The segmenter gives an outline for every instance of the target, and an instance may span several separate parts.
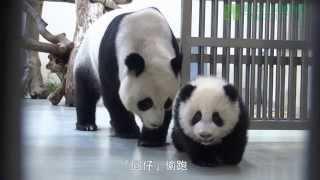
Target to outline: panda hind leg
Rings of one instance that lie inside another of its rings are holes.
[[[76,69],[75,76],[75,87],[76,103],[77,121],[76,125],[76,129],[82,131],[95,131],[97,130],[97,126],[95,122],[95,116],[96,104],[99,98],[100,97],[98,88],[96,83],[92,79],[91,75],[90,74],[90,70],[84,66],[85,67],[80,67]]]

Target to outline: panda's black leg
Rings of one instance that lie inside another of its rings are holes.
[[[224,145],[224,150],[222,154],[223,154],[222,157],[223,162],[227,165],[236,165],[240,163],[242,159],[244,153],[245,147],[245,143],[241,143],[241,139],[240,141],[239,139],[240,143],[234,142],[234,144],[229,144],[225,146]]]
[[[157,147],[166,145],[166,140],[168,129],[171,119],[172,115],[171,111],[167,111],[166,110],[163,125],[156,129],[149,129],[145,127],[142,128],[142,132],[140,137],[138,141],[138,145],[140,146],[153,147]]]
[[[184,151],[183,147],[183,143],[182,143],[184,140],[182,136],[183,136],[183,134],[180,129],[179,129],[175,127],[174,128],[171,136],[172,138],[172,140],[174,145],[177,150],[182,152],[183,151]]]
[[[76,129],[82,131],[96,131],[97,127],[95,123],[95,116],[96,104],[99,98],[99,91],[96,82],[92,76],[90,76],[90,70],[84,67],[80,67],[76,70],[75,75],[75,81],[76,106],[77,118]]]
[[[103,98],[105,106],[107,109],[109,113],[111,119],[110,123],[113,128],[115,134],[114,135],[121,138],[138,138],[140,134],[140,130],[135,121],[134,115],[126,109],[122,103],[118,94],[119,93],[110,93],[109,91],[107,95],[107,93],[103,93]]]
[[[216,153],[213,151],[203,149],[203,147],[197,146],[191,146],[193,147],[188,147],[188,155],[189,155],[191,160],[193,164],[200,166],[209,167],[214,167],[220,165],[220,164],[217,158],[216,157]]]

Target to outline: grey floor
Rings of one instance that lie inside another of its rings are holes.
[[[23,161],[24,174],[27,180],[94,180],[99,179],[104,180],[108,179],[117,180],[135,179],[139,180],[148,179],[174,179],[193,180],[197,178],[201,179],[228,180],[304,180],[303,175],[305,164],[304,157],[307,132],[301,131],[249,131],[249,143],[246,150],[243,161],[236,167],[203,168],[192,165],[184,154],[177,153],[168,137],[169,145],[161,148],[149,148],[137,147],[136,140],[130,140],[111,137],[110,128],[106,111],[102,106],[98,106],[97,115],[97,124],[100,129],[96,132],[80,132],[75,130],[75,122],[76,118],[75,109],[62,106],[52,106],[45,100],[24,100],[23,105],[23,141],[24,163]],[[178,169],[174,170],[169,170],[167,164],[172,162],[176,165],[182,161],[187,161],[187,170]]]

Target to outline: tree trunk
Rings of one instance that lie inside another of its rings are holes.
[[[48,92],[46,86],[44,85],[42,76],[41,71],[41,64],[38,52],[29,50],[27,50],[26,66],[26,71],[24,76],[25,94],[29,94],[32,98],[38,98],[43,99],[47,98],[48,94]],[[32,18],[33,17],[27,16],[26,23],[26,36],[33,39],[38,40],[39,40],[39,32],[38,32],[36,24]],[[41,14],[43,5],[43,2],[38,0],[30,0],[31,5],[34,7],[39,14]]]
[[[71,53],[68,65],[68,68],[66,76],[65,93],[65,100],[66,106],[74,106],[75,104],[75,98],[74,96],[75,92],[73,78],[73,67],[75,58],[77,51],[85,33],[88,29],[91,24],[99,17],[103,14],[104,10],[104,6],[101,4],[95,4],[89,2],[91,1],[87,0],[77,0],[75,1],[76,5],[76,18],[77,16],[75,33],[73,38],[74,44],[74,48]]]

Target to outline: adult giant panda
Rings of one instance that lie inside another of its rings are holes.
[[[173,142],[177,150],[185,152],[190,156],[192,162],[201,166],[214,166],[224,164],[235,165],[241,161],[247,141],[247,131],[249,122],[247,112],[238,93],[234,86],[221,79],[214,77],[199,77],[199,78],[185,85],[178,93],[174,102],[173,109],[174,122],[175,122],[172,135]]]
[[[110,115],[111,120],[110,122],[116,136],[124,138],[139,138],[138,145],[145,146],[160,146],[165,144],[167,132],[171,117],[171,105],[174,97],[178,89],[182,59],[177,42],[166,20],[157,8],[147,8],[135,11],[128,8],[122,8],[107,13],[97,20],[87,32],[80,46],[75,61],[74,72],[76,92],[76,104],[77,118],[76,129],[83,131],[94,131],[98,129],[95,123],[95,110],[98,99],[102,94],[104,104]],[[143,125],[141,134],[135,121],[134,114],[138,115],[142,119]]]

